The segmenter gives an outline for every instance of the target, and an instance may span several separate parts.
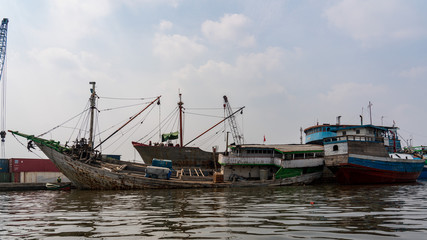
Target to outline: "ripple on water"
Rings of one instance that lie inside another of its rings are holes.
[[[0,239],[32,238],[55,239],[117,238],[124,239],[309,239],[388,239],[392,238],[413,239],[424,239],[427,231],[427,184],[398,185],[349,186],[327,185],[267,188],[167,190],[125,191],[83,191],[75,190],[68,192],[35,191],[29,192],[0,192]]]

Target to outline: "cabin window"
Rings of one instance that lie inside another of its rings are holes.
[[[338,151],[338,145],[334,145],[333,147],[333,151]]]
[[[342,136],[346,136],[346,131],[342,131]]]
[[[360,134],[360,130],[358,128],[356,131],[356,134]]]

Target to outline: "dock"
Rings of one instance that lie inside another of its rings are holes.
[[[7,182],[9,183],[0,183],[0,192],[3,191],[22,191],[41,190],[47,190],[46,187],[46,183],[13,183]],[[72,188],[76,188],[74,187],[72,186]]]

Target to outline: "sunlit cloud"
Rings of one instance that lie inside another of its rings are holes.
[[[221,18],[219,22],[217,22],[210,20],[205,21],[202,25],[202,32],[206,38],[213,42],[219,42],[218,44],[229,42],[241,47],[249,47],[255,45],[255,37],[247,32],[249,28],[250,24],[250,20],[245,16],[241,14],[227,14]]]

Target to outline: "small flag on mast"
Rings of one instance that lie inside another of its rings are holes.
[[[264,144],[266,142],[266,138],[264,134],[264,138],[263,140]]]

